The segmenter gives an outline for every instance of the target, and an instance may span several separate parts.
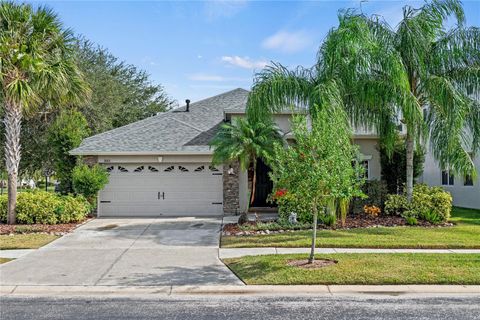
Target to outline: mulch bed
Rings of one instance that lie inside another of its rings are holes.
[[[339,261],[328,259],[322,259],[314,260],[311,264],[310,262],[309,264],[307,259],[304,259],[300,260],[289,260],[286,265],[298,267],[306,269],[318,269],[326,267],[337,264],[338,262]]]
[[[367,216],[363,214],[358,214],[356,215],[349,215],[344,226],[338,221],[336,226],[332,227],[324,225],[318,225],[318,229],[337,230],[345,230],[359,228],[393,227],[402,226],[411,227],[407,224],[405,219],[399,216],[394,216],[380,215],[376,217]],[[252,227],[250,228],[253,230],[242,230],[238,224],[234,223],[224,225],[223,230],[223,235],[233,235],[240,236],[245,235],[266,234],[290,232],[296,231],[288,229],[274,230],[254,230],[257,223],[252,221],[245,225]],[[450,227],[455,224],[448,222],[437,224],[432,224],[426,221],[418,220],[416,227],[436,228],[441,227]],[[304,230],[312,229],[310,228],[305,228]]]
[[[76,228],[81,225],[92,219],[90,218],[83,221],[74,223],[60,224],[53,225],[39,224],[30,224],[32,225],[18,224],[14,225],[0,224],[0,235],[11,234],[21,234],[42,233],[56,235],[63,235],[72,232]]]

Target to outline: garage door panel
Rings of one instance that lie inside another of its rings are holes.
[[[221,168],[210,167],[207,163],[199,164],[118,164],[106,166],[110,176],[109,183],[100,193],[99,216],[149,216],[172,215],[211,215],[223,213],[223,188]]]

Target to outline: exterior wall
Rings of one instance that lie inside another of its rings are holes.
[[[369,171],[369,180],[381,180],[381,173],[380,154],[377,148],[378,143],[378,139],[354,139],[354,143],[358,145],[361,153],[369,163],[368,165]]]
[[[133,155],[128,155],[120,156],[122,155],[108,156],[98,156],[98,162],[101,163],[165,163],[196,163],[211,162],[213,156],[209,155],[194,155],[196,154],[188,155],[141,155],[137,156]]]
[[[420,181],[431,186],[442,186],[445,190],[450,192],[453,198],[453,204],[456,206],[480,209],[480,156],[477,156],[474,160],[475,165],[478,173],[477,177],[473,182],[473,186],[464,186],[464,177],[458,175],[454,175],[454,185],[442,185],[442,171],[430,152],[426,152],[424,170]]]
[[[232,163],[229,165],[223,165],[223,208],[224,214],[236,214],[240,213],[240,204],[239,177],[241,174],[238,161]],[[231,167],[233,169],[233,173],[228,172]]]

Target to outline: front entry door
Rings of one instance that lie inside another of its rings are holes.
[[[256,172],[257,176],[256,179],[256,183],[255,198],[253,203],[253,207],[270,207],[275,206],[274,204],[267,202],[267,198],[271,193],[273,189],[273,183],[270,178],[268,174],[271,170],[261,159],[257,159],[257,168]]]

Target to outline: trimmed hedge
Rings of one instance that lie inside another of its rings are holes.
[[[385,204],[385,213],[399,215],[409,219],[413,218],[425,220],[434,223],[444,222],[449,219],[452,207],[452,199],[451,194],[439,187],[429,187],[424,184],[418,184],[414,186],[412,202],[408,203],[405,195],[388,195]]]
[[[84,219],[89,214],[91,207],[87,200],[82,196],[61,196],[54,193],[42,191],[37,191],[33,192],[23,192],[18,194],[17,201],[16,218],[18,224],[53,224],[78,222]],[[7,219],[7,213],[8,199],[6,194],[0,197],[0,222],[6,223]]]

